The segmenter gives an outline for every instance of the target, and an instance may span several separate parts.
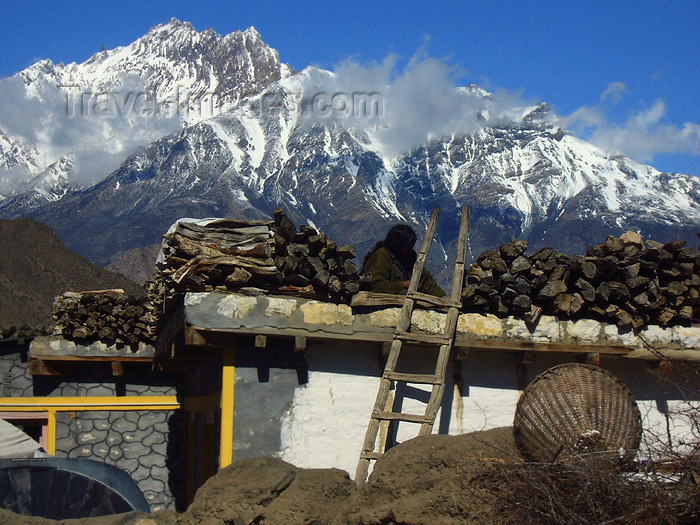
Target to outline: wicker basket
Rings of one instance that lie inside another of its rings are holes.
[[[639,446],[642,429],[640,412],[633,396],[625,384],[608,372],[595,366],[575,363],[556,366],[536,377],[523,392],[517,406],[514,421],[514,434],[516,445],[525,459],[535,461],[564,461],[594,453],[599,457],[625,462],[632,460]]]

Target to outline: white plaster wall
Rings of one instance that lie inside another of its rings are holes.
[[[354,345],[346,343],[325,344],[309,344],[306,353],[309,369],[308,384],[297,387],[291,408],[283,419],[280,458],[303,468],[339,468],[354,474],[355,469],[379,385],[380,365],[376,350],[370,347],[359,353]]]
[[[296,389],[291,407],[283,419],[280,456],[284,460],[304,468],[340,468],[353,475],[379,385],[379,376],[383,368],[378,355],[378,348],[371,345],[317,343],[309,346],[306,357],[309,364],[309,382]],[[442,407],[438,413],[433,433],[458,434],[511,425],[519,397],[514,356],[507,353],[472,352],[461,364],[462,392],[451,380],[454,369],[449,370],[444,404],[450,407],[449,418],[445,419]],[[651,372],[644,363],[612,360],[601,364],[626,383],[637,397],[647,438],[651,439],[652,435],[667,436],[666,408],[673,412],[686,404],[674,398],[668,387]],[[427,401],[430,386],[420,385],[403,398],[402,412],[423,414],[426,406],[416,397]],[[536,364],[528,365],[527,382],[551,367],[568,361],[561,357],[538,357]],[[432,361],[418,351],[404,360],[402,371],[426,372]],[[681,418],[671,417],[668,423],[674,445],[688,435],[690,429]],[[398,442],[415,437],[419,428],[418,424],[400,423],[397,436]]]
[[[293,407],[283,421],[281,459],[300,467],[309,468],[325,468],[336,467],[354,473],[379,384],[378,378],[362,377],[320,372],[310,372],[308,384],[299,388],[294,396]]]

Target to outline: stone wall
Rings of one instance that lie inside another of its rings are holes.
[[[182,412],[169,410],[153,411],[84,411],[56,412],[56,457],[92,459],[115,465],[130,474],[137,483],[153,511],[164,509],[181,510],[185,503],[185,465],[184,418]],[[154,375],[147,370],[136,370],[123,377],[113,377],[109,363],[76,366],[70,376],[34,376],[29,375],[27,353],[28,345],[0,347],[0,397],[50,397],[175,396],[180,388],[179,380],[175,377]]]
[[[184,428],[181,413],[172,411],[83,411],[71,413],[64,412],[57,414],[56,431],[57,456],[61,457],[93,459],[114,465],[127,472],[136,481],[153,511],[164,509],[175,509],[184,497]]]
[[[28,344],[24,345],[13,345],[5,344],[0,347],[0,397],[23,397],[32,396],[32,379],[28,369]]]

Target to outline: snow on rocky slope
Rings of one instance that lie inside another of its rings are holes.
[[[23,193],[29,189],[25,182],[57,163],[71,170],[65,174],[67,185],[73,189],[100,181],[127,156],[162,136],[221,112],[243,98],[259,92],[270,83],[290,75],[293,71],[279,60],[277,52],[265,44],[254,27],[222,36],[210,29],[199,32],[189,23],[172,19],[168,23],[156,26],[130,45],[110,50],[103,49],[81,64],[54,64],[49,60],[42,60],[11,77],[0,79],[0,93],[9,104],[0,117],[0,182],[6,174],[7,184],[0,185],[0,196]],[[41,203],[41,191],[22,197],[25,202]],[[103,173],[91,173],[102,168],[109,168]],[[111,163],[105,162],[100,156],[111,158]]]
[[[475,119],[451,134],[431,136],[418,145],[399,151],[392,147],[390,126],[361,126],[356,119],[326,118],[314,111],[315,96],[333,83],[335,74],[310,67],[295,75],[252,29],[222,37],[210,31],[196,32],[191,25],[172,20],[125,48],[100,52],[82,65],[60,66],[40,62],[19,75],[31,91],[41,97],[43,87],[69,81],[105,86],[135,71],[164,99],[173,95],[174,85],[186,85],[192,94],[217,93],[231,105],[213,118],[182,120],[186,125],[162,137],[122,161],[112,173],[95,185],[77,189],[69,183],[75,160],[67,158],[40,171],[23,194],[0,200],[0,217],[31,215],[51,225],[72,248],[94,260],[105,264],[124,251],[153,244],[176,218],[233,215],[251,218],[268,217],[276,207],[283,207],[296,223],[311,223],[341,241],[357,244],[362,253],[395,222],[408,222],[423,229],[432,208],[439,207],[444,211],[431,264],[443,267],[456,242],[459,206],[472,206],[471,254],[499,246],[514,237],[527,239],[533,248],[548,244],[568,253],[581,253],[589,243],[600,243],[609,235],[632,229],[662,241],[680,237],[696,243],[695,232],[700,229],[700,184],[695,176],[661,172],[618,154],[607,153],[559,128],[547,103],[524,107],[498,107],[492,95],[474,84],[455,91]]]
[[[700,224],[700,184],[694,176],[663,173],[619,155],[611,155],[547,123],[548,106],[523,109],[519,121],[499,122],[476,131],[434,138],[400,155],[386,156],[379,131],[344,126],[338,119],[322,122],[304,117],[310,94],[302,89],[306,77],[320,72],[310,69],[273,84],[229,111],[163,138],[128,159],[103,182],[36,209],[33,215],[55,227],[71,246],[96,261],[106,262],[122,251],[154,242],[177,217],[229,216],[266,217],[277,207],[285,208],[296,223],[310,222],[343,242],[356,243],[362,252],[394,222],[406,221],[422,228],[434,206],[444,210],[433,264],[444,264],[455,243],[458,208],[465,203],[473,207],[471,254],[500,245],[513,237],[526,238],[533,247],[548,244],[568,252],[581,252],[590,242],[602,242],[606,236],[630,229],[640,230],[644,236],[667,240],[678,236],[692,241]],[[479,94],[487,111],[488,94]],[[9,212],[8,204],[0,204],[0,212]]]

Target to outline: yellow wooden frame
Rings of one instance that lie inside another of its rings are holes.
[[[45,413],[47,418],[47,437],[46,452],[54,456],[56,452],[56,412],[66,412],[100,410],[176,410],[182,407],[176,396],[134,396],[112,397],[88,396],[84,397],[0,397],[0,412],[32,412]]]
[[[233,459],[234,423],[235,379],[235,351],[228,351],[223,353],[221,404],[221,426],[220,437],[219,470],[231,464]]]

